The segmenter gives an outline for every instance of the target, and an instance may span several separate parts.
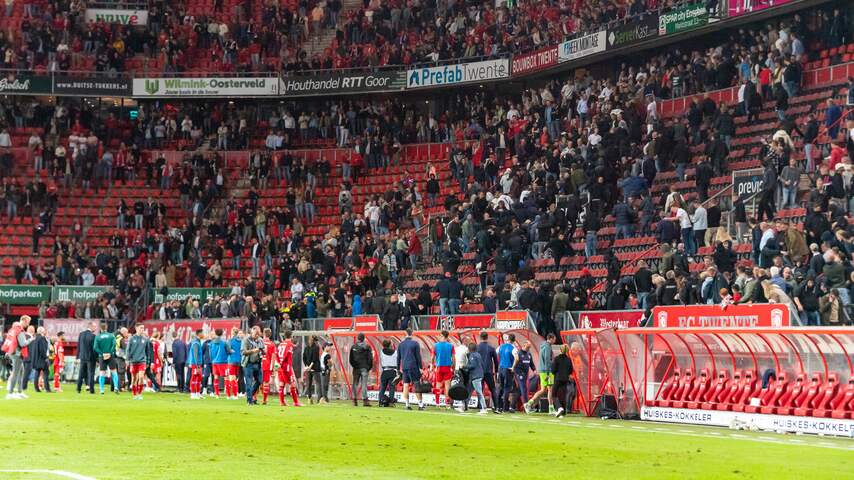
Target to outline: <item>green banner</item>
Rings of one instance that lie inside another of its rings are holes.
[[[667,35],[687,31],[708,24],[708,13],[703,3],[695,3],[681,6],[667,13],[661,14],[659,18],[659,35]]]
[[[162,295],[159,291],[154,293],[154,303],[163,303],[164,301],[183,300],[190,296],[200,301],[200,303],[205,303],[210,297],[228,295],[232,289],[229,288],[169,288],[166,296]]]
[[[59,286],[54,286],[52,292],[52,302],[74,302],[74,303],[95,301],[98,297],[106,291],[107,286],[84,286],[63,285]]]
[[[0,285],[0,303],[16,305],[37,305],[42,302],[49,302],[51,297],[51,287],[47,286],[33,285]]]
[[[47,76],[16,75],[9,75],[0,79],[0,94],[5,95],[27,95],[48,94],[52,94],[52,82],[51,77]]]

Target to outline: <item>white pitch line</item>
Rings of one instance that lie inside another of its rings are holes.
[[[0,473],[22,473],[45,474],[76,480],[97,480],[93,477],[90,477],[76,473],[59,470],[33,469],[27,470],[0,470]]]

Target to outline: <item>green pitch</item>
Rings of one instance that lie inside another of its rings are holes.
[[[0,452],[0,479],[62,479],[53,472],[20,472],[24,470],[58,470],[96,479],[176,479],[319,478],[373,479],[430,478],[595,478],[717,478],[852,478],[854,474],[854,440],[748,432],[636,422],[606,421],[576,417],[557,420],[544,415],[481,416],[429,409],[425,413],[401,408],[353,407],[344,403],[300,407],[246,406],[245,402],[209,399],[192,401],[184,394],[145,394],[144,401],[133,401],[126,395],[34,394],[28,400],[0,401],[0,417],[4,447]]]

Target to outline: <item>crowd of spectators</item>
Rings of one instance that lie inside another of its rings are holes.
[[[481,92],[456,96],[447,111],[421,116],[400,102],[338,101],[319,113],[292,103],[267,110],[219,105],[171,106],[161,110],[145,104],[130,131],[129,145],[123,176],[145,175],[150,184],[181,191],[184,224],[175,226],[157,202],[124,203],[117,213],[117,227],[129,229],[112,237],[109,248],[92,253],[83,236],[55,243],[56,261],[37,266],[32,277],[51,284],[51,273],[63,283],[115,285],[115,293],[89,305],[58,305],[45,308],[88,318],[118,314],[147,286],[167,294],[170,287],[229,286],[232,292],[197,305],[192,299],[151,307],[148,317],[169,318],[240,314],[253,322],[298,327],[304,318],[376,312],[388,328],[406,328],[413,315],[424,314],[437,302],[443,313],[457,313],[460,302],[482,303],[486,309],[523,308],[533,312],[542,333],[554,331],[563,311],[586,308],[650,308],[657,304],[719,303],[776,300],[808,313],[809,294],[816,296],[829,324],[845,321],[843,305],[848,304],[850,242],[845,215],[850,197],[850,155],[842,142],[826,160],[816,151],[817,188],[810,193],[804,239],[791,220],[774,218],[775,207],[791,206],[790,195],[776,189],[777,178],[791,191],[792,169],[813,168],[792,159],[794,133],[811,131],[813,118],[800,125],[783,116],[778,130],[760,155],[767,167],[765,203],[756,220],[749,219],[733,198],[735,235],[722,228],[720,201],[706,202],[712,177],[725,173],[735,117],[752,113],[752,97],[733,111],[708,99],[695,103],[684,118],[659,119],[660,69],[669,64],[665,57],[642,67],[625,66],[617,78],[602,80],[580,75],[508,98]],[[797,60],[799,31],[807,28],[788,23],[756,34],[757,43],[741,42],[749,62],[744,90],[764,96],[763,69],[775,70],[767,86],[775,96],[798,91],[799,79],[791,80],[785,73]],[[451,142],[448,179],[427,165],[428,180],[418,184],[408,172],[387,191],[368,200],[362,210],[354,209],[352,185],[362,175],[394,163],[402,142]],[[654,234],[663,255],[657,266],[642,267],[634,277],[621,276],[622,263],[611,248],[601,250],[599,231],[607,214],[614,214],[618,238]],[[580,278],[553,285],[535,281],[534,260],[583,254],[589,260],[600,257],[608,273],[606,295],[593,294],[598,282],[586,268]],[[243,148],[266,133],[265,146],[253,153],[250,163],[252,186],[243,198],[221,197],[224,187],[217,149]],[[342,220],[317,241],[304,241],[314,215],[313,192],[340,168],[342,181],[337,202]],[[352,152],[340,166],[323,161],[305,162],[286,150],[291,138],[332,137]],[[675,170],[681,180],[692,165],[691,149],[704,142],[704,159],[695,166],[698,199],[684,198],[677,189],[656,200],[650,191],[657,174]],[[101,122],[71,114],[57,135],[105,156]],[[403,295],[402,272],[434,261],[447,274],[434,289],[424,285]],[[191,152],[176,166],[155,155],[142,160],[139,149],[159,147],[176,139],[190,142]],[[270,210],[258,201],[269,176],[288,186],[284,203]],[[461,258],[473,251],[480,286],[466,291],[459,287]],[[756,268],[737,262],[734,244],[749,243]],[[732,45],[692,58],[728,61],[736,48]],[[423,211],[437,204],[445,206],[444,221],[435,216],[419,237],[418,229],[427,223]],[[688,89],[704,88],[718,76],[698,75],[679,84]],[[441,183],[450,181],[464,194],[441,196]],[[584,251],[573,251],[572,240],[580,228],[585,239]],[[114,156],[105,178],[119,180]],[[745,69],[726,67],[735,83]],[[713,255],[698,256],[703,246],[713,247]],[[424,236],[431,255],[421,259]],[[231,275],[248,264],[250,275]],[[84,141],[76,126],[88,126]]]

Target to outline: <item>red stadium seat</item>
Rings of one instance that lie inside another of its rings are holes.
[[[776,380],[768,385],[768,387],[762,393],[760,400],[760,404],[756,406],[749,405],[745,407],[745,412],[750,413],[760,413],[762,409],[769,405],[773,406],[777,401],[788,389],[789,383],[785,372],[779,372]]]
[[[756,377],[756,372],[752,370],[748,370],[744,372],[743,384],[743,388],[738,396],[732,402],[732,411],[744,411],[745,406],[750,402],[750,399],[758,395],[761,389],[761,385]]]
[[[690,393],[693,391],[695,385],[696,379],[694,375],[693,369],[690,368],[685,370],[677,390],[674,394],[673,399],[669,406],[676,408],[684,408],[689,398]]]
[[[726,393],[728,393],[730,384],[729,374],[727,370],[722,370],[718,372],[718,377],[713,387],[709,391],[705,399],[701,405],[701,409],[713,410],[719,402],[721,402]]]
[[[705,368],[701,370],[700,375],[696,382],[695,386],[686,405],[686,408],[693,409],[700,408],[701,404],[705,401],[708,393],[711,389],[711,377],[708,369]]]
[[[744,372],[740,370],[735,372],[732,380],[729,385],[729,390],[724,393],[723,396],[716,405],[716,410],[731,410],[734,399],[739,397],[744,388]]]
[[[653,402],[655,406],[667,406],[664,402],[669,402],[672,393],[678,387],[680,380],[681,375],[681,371],[678,367],[673,370],[673,376],[667,382],[662,389],[657,400]]]
[[[788,390],[778,401],[780,407],[773,407],[770,412],[763,412],[766,413],[772,413],[782,415],[790,415],[794,412],[794,408],[798,406],[800,401],[806,393],[809,383],[808,383],[806,374],[801,373],[797,376],[795,381],[790,386]]]
[[[834,373],[830,373],[819,395],[814,401],[814,408],[812,415],[816,417],[829,417],[833,411],[832,403],[836,398],[839,391],[839,385],[838,376]]]
[[[813,408],[813,402],[820,393],[823,385],[821,373],[814,373],[811,378],[810,382],[806,389],[804,394],[798,399],[798,405],[794,410],[794,415],[801,416],[811,416]]]
[[[831,417],[835,419],[843,419],[852,418],[852,412],[854,412],[854,377],[848,379],[847,385],[840,390],[836,398],[831,403],[833,411],[832,409]]]

